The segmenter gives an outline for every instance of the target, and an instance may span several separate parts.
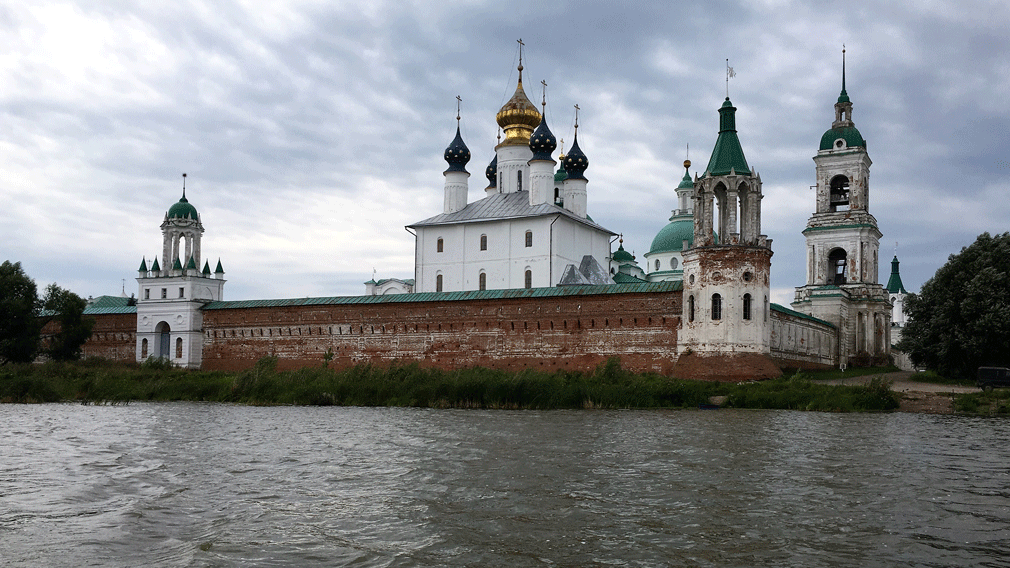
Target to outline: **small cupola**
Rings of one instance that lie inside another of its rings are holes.
[[[544,95],[542,105],[541,120],[539,125],[532,135],[529,144],[530,148],[533,153],[532,160],[553,160],[552,155],[553,151],[556,150],[558,145],[557,140],[547,125],[546,120],[546,83],[544,83]]]
[[[489,182],[489,187],[497,187],[497,154],[496,154],[485,170],[485,174]]]
[[[463,141],[461,135],[459,125],[457,125],[457,129],[456,136],[444,152],[444,158],[449,165],[447,171],[466,172],[465,167],[471,157],[471,153]]]

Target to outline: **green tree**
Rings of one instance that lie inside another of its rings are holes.
[[[1010,366],[1010,254],[1010,232],[995,237],[983,232],[974,243],[955,254],[922,287],[920,293],[909,295],[905,303],[905,312],[910,320],[903,332],[899,348],[908,353],[914,363],[932,369],[949,378],[972,378],[979,366]]]
[[[35,282],[22,270],[20,262],[5,261],[0,267],[0,363],[13,362],[30,362],[35,358],[38,348],[41,323],[38,318],[40,306]]]
[[[60,361],[76,360],[80,358],[82,346],[91,335],[95,319],[82,315],[88,303],[84,299],[70,291],[61,288],[54,283],[46,288],[43,304],[47,314],[59,324],[59,331],[49,338],[44,347],[43,352],[53,359]]]

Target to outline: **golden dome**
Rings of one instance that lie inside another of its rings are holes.
[[[534,104],[528,99],[524,91],[522,81],[522,64],[518,66],[519,76],[516,90],[512,97],[501,108],[496,116],[496,121],[505,133],[505,139],[500,145],[528,145],[533,131],[540,123],[541,115]]]

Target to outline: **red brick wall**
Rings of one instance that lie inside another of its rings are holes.
[[[617,355],[626,369],[669,374],[676,360],[677,331],[681,312],[681,292],[638,294],[616,294],[529,299],[479,300],[440,302],[357,304],[205,310],[203,368],[229,370],[248,368],[262,356],[277,355],[279,368],[322,365],[327,348],[333,350],[332,366],[345,367],[367,362],[386,364],[395,361],[411,361],[444,369],[477,366],[496,368],[522,368],[587,370]]]
[[[135,361],[137,316],[134,312],[126,314],[110,314],[88,315],[84,316],[95,320],[91,336],[82,347],[82,357],[95,356],[118,361]],[[46,338],[58,332],[60,327],[58,322],[50,321],[43,328],[41,333],[44,343]]]

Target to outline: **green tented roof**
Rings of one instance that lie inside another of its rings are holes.
[[[672,292],[682,290],[682,281],[668,281],[664,282],[629,284],[569,286],[562,287],[451,292],[435,292],[373,296],[349,296],[263,300],[217,301],[206,304],[203,310],[261,308],[312,305],[335,305],[397,303],[444,302],[478,300],[499,300],[515,298],[540,298],[640,293]]]
[[[191,256],[188,262],[187,261],[186,270],[191,269],[195,270],[198,268],[195,261],[195,257]]]
[[[172,270],[182,270],[182,265],[179,259],[180,258],[176,258],[173,263]]]
[[[892,271],[886,287],[889,293],[895,294],[899,293],[906,294],[907,292],[903,286],[899,271],[899,262],[896,255],[891,262],[892,266]]]
[[[733,171],[737,174],[750,175],[751,171],[748,165],[738,138],[735,123],[735,109],[728,97],[719,110],[720,116],[720,131],[708,165],[705,173],[713,176],[728,175]]]
[[[143,258],[140,266],[138,270],[140,272],[147,272],[148,268],[147,270],[146,258]]]

